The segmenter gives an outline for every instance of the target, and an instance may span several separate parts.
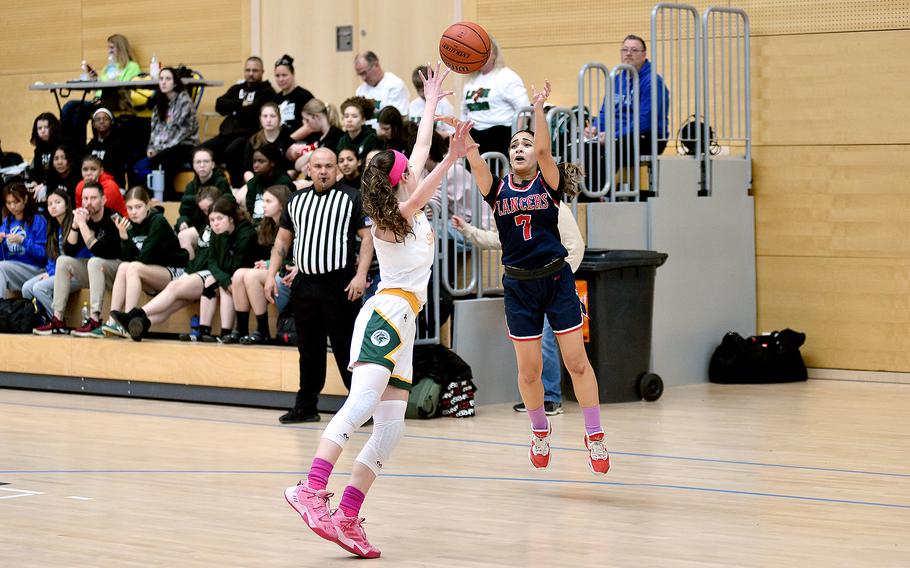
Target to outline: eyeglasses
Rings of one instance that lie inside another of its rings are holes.
[[[637,48],[628,48],[622,47],[624,48],[620,48],[620,52],[624,54],[631,54],[640,53],[644,51],[643,49]]]
[[[374,65],[371,64],[365,69],[361,71],[356,71],[357,75],[361,77],[361,78],[365,77],[374,66]]]

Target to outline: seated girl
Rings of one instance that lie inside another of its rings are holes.
[[[272,144],[267,144],[253,151],[252,164],[254,175],[243,187],[234,193],[235,198],[251,216],[253,224],[257,226],[264,216],[262,201],[262,196],[266,188],[275,185],[284,185],[290,188],[293,183],[285,171],[281,170],[279,166],[282,154],[277,146]]]
[[[111,315],[107,323],[100,328],[105,336],[128,337],[127,331],[113,316],[114,312],[130,311],[138,305],[141,292],[160,292],[172,281],[182,275],[189,258],[187,251],[181,248],[176,235],[163,214],[149,206],[150,197],[145,187],[137,186],[128,191],[125,196],[128,218],[119,217],[116,222],[121,244],[121,259],[112,288]]]
[[[76,188],[82,179],[81,172],[76,157],[70,148],[66,146],[58,146],[54,151],[51,170],[47,174],[45,185],[46,193],[36,191],[34,195],[36,202],[41,203],[46,201],[47,195],[56,189],[62,189],[69,194],[71,202],[75,199]]]
[[[398,109],[393,106],[386,106],[380,110],[377,120],[378,125],[377,136],[384,145],[385,149],[392,150],[396,150],[405,154],[409,155],[416,139],[416,125],[409,121],[405,121]]]
[[[241,268],[234,272],[231,287],[233,303],[236,315],[236,325],[231,333],[221,338],[224,343],[259,344],[267,343],[271,340],[267,307],[268,305],[264,292],[264,287],[268,272],[271,249],[278,231],[279,221],[291,192],[287,187],[278,185],[268,188],[263,195],[263,205],[265,216],[259,226],[257,237],[257,259],[252,268]],[[279,296],[276,302],[279,312],[286,306],[290,296],[289,288],[280,284],[280,279],[286,276],[285,271],[279,271],[278,287]],[[251,307],[256,317],[256,330],[249,335],[249,314]]]
[[[311,129],[312,133],[299,142],[292,145],[290,149],[286,152],[289,159],[294,161],[294,170],[300,172],[305,171],[309,158],[316,149],[326,147],[335,151],[341,138],[344,133],[342,129],[338,111],[334,105],[327,105],[320,100],[313,98],[303,106],[303,123]]]
[[[178,233],[178,240],[181,247],[187,251],[189,260],[193,260],[197,255],[199,250],[208,248],[211,236],[208,214],[213,204],[222,197],[221,190],[214,186],[202,186],[195,197],[196,206],[201,215],[193,217],[192,225]]]
[[[374,109],[372,100],[356,96],[345,100],[341,106],[342,122],[344,133],[335,150],[337,153],[346,148],[353,149],[357,155],[358,159],[363,160],[368,152],[375,148],[382,149],[383,144],[377,137],[374,129],[364,122],[372,118]]]
[[[70,194],[64,190],[57,188],[50,191],[46,203],[48,220],[46,238],[46,250],[47,263],[44,271],[25,282],[22,286],[22,296],[27,299],[34,299],[40,309],[49,320],[53,315],[52,302],[57,258],[63,255],[64,242],[72,227],[73,219],[73,209]],[[75,255],[76,258],[90,258],[91,254],[88,248],[84,248]]]
[[[223,170],[215,165],[214,151],[206,147],[198,147],[193,150],[192,159],[192,165],[195,177],[185,186],[179,209],[179,216],[175,225],[175,230],[179,233],[190,228],[207,225],[207,213],[199,209],[196,198],[198,191],[204,186],[215,186],[225,195],[232,195],[230,184]]]
[[[119,188],[111,175],[105,172],[102,161],[97,157],[92,155],[83,157],[81,170],[82,176],[82,180],[77,184],[75,194],[75,203],[82,204],[82,190],[86,183],[92,182],[99,183],[102,187],[105,199],[104,206],[118,213],[122,216],[127,216],[126,206],[122,195]]]
[[[34,158],[28,170],[29,190],[43,192],[43,187],[47,174],[51,170],[54,151],[62,142],[62,129],[59,121],[54,114],[46,112],[38,115],[33,122],[30,142],[35,147]]]
[[[263,104],[260,113],[260,121],[261,129],[249,138],[244,150],[243,165],[243,181],[247,183],[256,173],[253,168],[253,153],[258,149],[267,145],[274,145],[279,151],[279,156],[276,162],[276,167],[286,173],[293,170],[293,165],[285,154],[294,141],[287,127],[283,126],[279,107],[274,101]],[[234,180],[235,186],[238,180]]]
[[[47,224],[44,216],[38,213],[37,205],[23,183],[13,182],[6,186],[3,192],[4,204],[0,226],[0,297],[7,298],[10,292],[19,292],[27,281],[43,272],[47,261],[46,254]]]
[[[361,163],[354,151],[347,148],[338,153],[338,167],[339,173],[338,180],[346,185],[356,189],[360,189],[361,183]]]
[[[117,321],[126,329],[133,340],[140,341],[147,335],[151,325],[163,322],[173,313],[202,298],[215,298],[219,288],[227,290],[231,284],[231,276],[240,266],[252,266],[252,254],[255,231],[235,201],[222,197],[214,203],[209,214],[209,220],[213,235],[208,249],[202,249],[188,265],[184,274],[167,285],[164,290],[141,308],[135,308],[129,312],[114,314]],[[200,335],[211,337],[210,319],[208,325],[200,324]],[[223,328],[231,328],[222,321]]]

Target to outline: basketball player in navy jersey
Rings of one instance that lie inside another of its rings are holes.
[[[550,93],[550,85],[547,81],[542,92],[531,89],[536,124],[542,126],[536,134],[525,129],[512,136],[509,146],[510,175],[505,179],[495,178],[476,148],[467,155],[479,190],[493,210],[503,251],[502,259],[505,269],[503,280],[506,322],[517,356],[519,390],[531,422],[532,431],[529,458],[534,468],[543,469],[549,465],[551,428],[544,410],[544,391],[541,379],[542,362],[541,341],[544,315],[548,318],[556,334],[564,362],[571,376],[575,392],[583,412],[586,432],[585,444],[589,451],[588,464],[594,474],[606,474],[610,464],[600,420],[597,382],[584,347],[582,333],[582,308],[576,292],[573,273],[565,260],[567,251],[560,241],[557,225],[558,205],[564,194],[574,195],[582,172],[576,165],[557,164],[550,152],[551,142],[543,107]]]

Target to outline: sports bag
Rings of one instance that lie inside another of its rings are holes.
[[[713,353],[709,368],[709,378],[711,382],[731,384],[740,383],[774,383],[803,381],[807,380],[807,369],[798,348],[805,342],[805,334],[788,329],[767,334],[744,338],[734,332],[728,332]]]
[[[35,303],[31,300],[20,298],[15,298],[11,299],[0,299],[0,333],[21,333],[19,334],[31,333],[33,328],[40,324],[40,318]]]
[[[439,404],[442,387],[438,383],[431,379],[427,378],[423,378],[414,385],[410,392],[407,404],[405,418],[432,418],[436,413]]]

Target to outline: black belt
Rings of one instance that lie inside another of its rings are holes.
[[[530,280],[552,276],[562,270],[566,263],[564,258],[558,258],[537,269],[525,269],[504,265],[504,270],[507,276],[520,280]]]

